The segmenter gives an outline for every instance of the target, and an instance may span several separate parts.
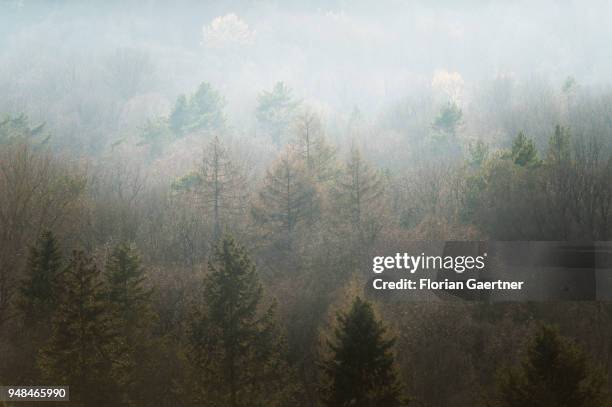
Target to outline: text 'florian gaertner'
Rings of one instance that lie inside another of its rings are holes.
[[[438,256],[421,254],[416,256],[405,253],[397,253],[393,256],[377,256],[373,258],[372,271],[377,274],[390,270],[397,270],[406,271],[413,274],[421,270],[448,271],[460,274],[471,271],[485,271],[487,253],[477,256]],[[524,281],[480,281],[474,277],[465,281],[455,281],[447,279],[441,280],[433,280],[429,278],[420,278],[418,281],[406,278],[402,278],[397,281],[386,281],[381,278],[377,278],[372,281],[374,289],[381,290],[391,289],[410,290],[465,290],[522,290]]]

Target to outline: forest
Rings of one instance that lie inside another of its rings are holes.
[[[366,286],[373,258],[415,242],[474,241],[556,241],[591,242],[612,240],[612,93],[609,60],[597,52],[609,30],[599,23],[612,15],[612,6],[593,2],[577,13],[566,3],[555,17],[585,29],[585,35],[556,53],[546,49],[550,39],[526,23],[513,36],[503,24],[498,29],[513,50],[530,39],[542,52],[538,65],[529,53],[477,60],[478,53],[496,46],[468,28],[481,25],[493,30],[499,14],[518,22],[528,3],[478,2],[432,7],[420,2],[397,7],[415,20],[407,33],[391,14],[371,13],[374,2],[324,2],[180,4],[178,11],[163,2],[30,2],[26,0],[0,4],[0,385],[70,385],[70,405],[81,406],[524,406],[605,406],[611,404],[612,304],[604,301],[492,302],[433,297],[423,301],[404,301],[395,296],[375,295]],[[413,35],[407,46],[428,37],[437,51],[415,45],[419,60],[396,56],[387,45],[390,35]],[[524,18],[536,21],[549,10],[543,1]],[[349,64],[351,58],[361,58],[362,65]],[[367,49],[380,60],[367,60]],[[362,45],[345,45],[347,37]]]

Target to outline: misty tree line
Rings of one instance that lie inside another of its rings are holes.
[[[41,125],[32,125],[25,115],[8,116],[0,122],[1,167],[0,178],[0,317],[4,363],[0,370],[3,382],[66,381],[74,397],[86,405],[107,405],[107,388],[118,396],[112,403],[134,405],[398,405],[409,400],[416,405],[526,405],[550,405],[560,398],[572,406],[601,405],[611,356],[609,304],[597,303],[532,304],[396,303],[383,298],[366,300],[358,265],[392,241],[461,239],[608,240],[611,234],[612,164],[606,127],[552,123],[539,139],[519,130],[506,143],[464,138],[464,112],[455,101],[444,103],[406,146],[405,167],[376,166],[377,140],[355,110],[349,128],[356,135],[346,147],[332,142],[320,115],[299,103],[283,83],[260,95],[255,115],[269,144],[263,149],[233,136],[223,113],[223,98],[208,84],[201,84],[193,94],[178,97],[169,115],[153,118],[139,130],[136,150],[119,141],[115,155],[77,160],[53,148],[53,136]],[[180,143],[197,147],[199,158],[189,171],[167,169],[165,158]],[[540,322],[557,323],[570,341]],[[418,112],[407,108],[409,122],[422,120]],[[252,158],[240,144],[253,148],[260,157]],[[395,117],[387,125],[399,129]],[[388,140],[380,136],[383,150]],[[602,366],[589,363],[594,357]]]

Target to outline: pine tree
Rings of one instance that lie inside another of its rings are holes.
[[[225,117],[223,110],[225,103],[223,98],[210,84],[203,82],[199,86],[195,93],[190,96],[189,101],[185,95],[178,96],[170,116],[167,120],[167,125],[178,138],[186,133],[196,131],[205,131],[205,132],[222,129],[225,125]]]
[[[529,139],[523,132],[519,132],[519,134],[513,139],[511,151],[504,156],[507,158],[511,158],[516,165],[523,167],[535,167],[539,165],[541,161],[538,157],[538,153],[533,140]]]
[[[38,238],[35,245],[30,248],[28,259],[27,274],[22,286],[21,291],[22,298],[19,305],[24,315],[26,325],[30,325],[35,324],[39,321],[47,320],[54,310],[57,302],[58,288],[57,282],[59,275],[61,264],[61,256],[59,248],[54,235],[49,231],[45,231]]]
[[[284,248],[291,249],[297,228],[303,223],[313,223],[319,210],[317,192],[302,166],[292,157],[288,154],[284,154],[267,173],[264,181],[264,185],[259,194],[259,203],[253,207],[253,216],[258,223],[268,227],[278,237]]]
[[[55,238],[51,231],[45,231],[40,235],[35,243],[30,249],[27,261],[26,276],[21,287],[21,295],[17,304],[21,314],[21,329],[18,336],[14,340],[19,343],[21,364],[15,372],[20,383],[33,384],[40,378],[36,366],[36,352],[44,344],[51,332],[51,318],[55,311],[58,302],[59,288],[58,280],[60,279],[61,267],[61,255]]]
[[[192,369],[190,394],[196,405],[232,406],[258,406],[293,405],[296,388],[291,370],[284,360],[282,341],[274,322],[274,306],[263,310],[262,299],[263,291],[254,266],[243,248],[230,237],[223,237],[218,243],[209,264],[209,273],[205,280],[203,294],[204,305],[199,307],[190,324],[189,337],[189,358]]]
[[[331,350],[331,357],[323,363],[322,370],[329,384],[323,388],[323,400],[325,405],[335,407],[344,406],[367,407],[389,407],[405,405],[405,401],[394,368],[394,357],[391,350],[396,340],[387,338],[386,329],[381,322],[377,321],[371,305],[357,297],[348,313],[338,315],[338,326],[335,330],[335,340],[328,343]]]
[[[456,136],[457,130],[461,123],[463,115],[462,111],[455,102],[450,102],[441,109],[438,115],[434,120],[433,127],[438,131],[445,134],[448,138],[454,139]]]
[[[102,285],[99,271],[92,259],[80,251],[74,251],[69,264],[62,274],[62,289],[57,311],[53,319],[53,332],[47,343],[40,352],[39,365],[46,383],[65,383],[70,385],[71,401],[83,404],[97,406],[108,405],[110,396],[115,390],[110,379],[110,362],[108,356],[108,349],[113,340],[104,307]]]
[[[223,111],[225,104],[224,98],[208,83],[203,82],[198,88],[194,94],[190,97],[188,106],[189,116],[189,121],[186,127],[186,131],[202,130],[209,131],[222,129],[225,125],[225,117]]]
[[[123,401],[129,403],[142,397],[137,393],[143,390],[137,374],[138,367],[146,362],[149,330],[152,320],[152,314],[150,308],[150,301],[151,291],[144,287],[144,274],[139,257],[133,248],[127,244],[120,244],[112,252],[107,261],[105,271],[105,286],[107,306],[109,313],[109,328],[113,333],[113,340],[110,355],[113,363],[112,368],[112,376],[120,386],[120,390]]]
[[[294,100],[291,93],[291,89],[282,82],[277,82],[272,91],[264,91],[259,96],[256,111],[256,116],[259,124],[276,145],[281,145],[292,121],[294,117],[295,111],[300,103]]]
[[[353,147],[343,172],[336,185],[334,192],[337,198],[338,211],[342,216],[343,220],[349,223],[356,235],[363,241],[368,241],[374,238],[382,228],[381,217],[382,202],[384,189],[382,178],[379,173],[370,167],[362,157],[358,148]]]
[[[604,378],[601,372],[589,366],[586,356],[582,350],[572,342],[560,336],[557,330],[549,326],[544,325],[539,328],[527,351],[527,356],[522,362],[519,369],[511,370],[500,375],[499,384],[500,404],[509,407],[539,407],[558,406],[573,407],[600,406],[605,404],[603,393]]]

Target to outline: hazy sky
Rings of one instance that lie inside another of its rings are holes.
[[[76,61],[80,64],[103,64],[105,56],[122,47],[140,49],[149,54],[155,65],[157,87],[169,96],[191,90],[200,81],[209,81],[224,93],[237,110],[251,105],[256,93],[280,80],[289,83],[299,96],[325,106],[341,107],[355,104],[376,107],[386,99],[399,97],[410,87],[431,82],[435,72],[457,73],[468,84],[502,75],[519,77],[541,76],[555,82],[572,75],[582,84],[609,83],[612,70],[612,2],[602,1],[347,1],[132,1],[56,1],[0,0],[0,56],[6,67],[0,69],[0,84],[18,79],[30,84],[38,79],[53,77],[56,66]]]

